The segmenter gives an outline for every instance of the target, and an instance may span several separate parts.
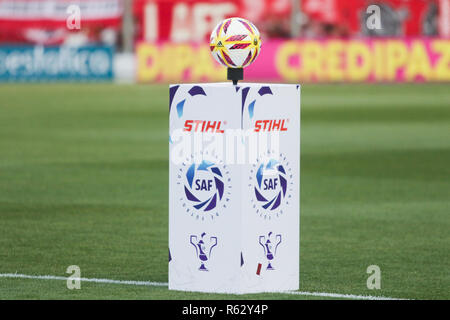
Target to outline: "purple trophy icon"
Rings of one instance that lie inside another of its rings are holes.
[[[263,247],[268,263],[266,270],[274,270],[274,269],[271,264],[276,255],[277,249],[282,240],[282,238],[281,234],[277,234],[276,237],[276,242],[277,240],[275,247],[272,247],[275,245],[271,242],[270,238],[271,239],[272,232],[268,232],[267,238],[263,235],[259,237],[259,244]]]
[[[209,250],[206,243],[205,245],[204,237],[206,234],[204,231],[201,235],[200,240],[197,239],[199,238],[195,235],[191,235],[190,238],[190,242],[194,247],[196,250],[196,254],[200,260],[200,264],[201,264],[199,268],[200,271],[209,271],[204,264],[210,259],[212,250],[217,244],[217,237],[211,236],[209,242]]]

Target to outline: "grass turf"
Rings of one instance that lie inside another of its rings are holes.
[[[61,84],[15,85],[9,84],[0,86],[0,273],[67,276],[66,267],[79,264],[83,277],[167,282],[168,147],[168,86],[123,86],[104,84]],[[405,298],[450,299],[450,206],[450,93],[447,85],[431,85],[305,85],[302,89],[301,206],[301,290]],[[0,299],[226,299],[233,298],[304,299],[313,297],[273,294],[234,296],[175,292],[159,287],[141,287],[112,284],[82,283],[82,290],[68,290],[63,281],[0,278]],[[381,268],[381,290],[368,290],[366,268],[373,263]]]

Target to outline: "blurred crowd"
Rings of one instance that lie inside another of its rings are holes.
[[[210,32],[217,22],[227,17],[238,16],[247,18],[258,26],[264,38],[308,38],[373,36],[380,37],[402,37],[433,36],[448,37],[450,33],[450,0],[340,0],[215,0],[209,1],[197,0],[0,0],[0,43],[22,43],[50,45],[100,43],[123,48],[126,39],[133,47],[136,42],[142,41],[201,42],[207,40]],[[378,5],[382,28],[372,29],[367,27],[367,18],[374,12],[367,12],[367,8],[374,4]],[[69,10],[73,4],[80,10]],[[75,26],[79,18],[79,29]]]

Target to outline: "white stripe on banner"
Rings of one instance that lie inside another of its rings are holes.
[[[280,294],[298,295],[305,296],[309,296],[331,298],[356,299],[361,300],[407,300],[405,299],[401,299],[388,297],[376,296],[354,295],[350,294],[328,293],[318,292],[287,291],[283,292],[277,292]],[[94,278],[70,278],[70,280],[79,280],[83,282],[103,283],[110,284],[120,284],[129,285],[144,286],[167,287],[169,283],[163,282],[143,281],[121,280],[102,279]],[[15,278],[28,279],[51,280],[68,280],[68,277],[47,275],[40,276],[38,275],[31,275],[8,273],[0,274],[0,278]]]

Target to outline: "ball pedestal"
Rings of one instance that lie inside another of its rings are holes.
[[[272,292],[299,289],[300,141],[300,85],[241,83],[235,85],[229,83],[179,84],[170,86],[169,173],[169,290],[223,293],[245,293]]]
[[[227,68],[227,80],[231,80],[233,84],[233,85],[237,85],[237,84],[239,80],[243,80],[244,69],[242,68]]]

